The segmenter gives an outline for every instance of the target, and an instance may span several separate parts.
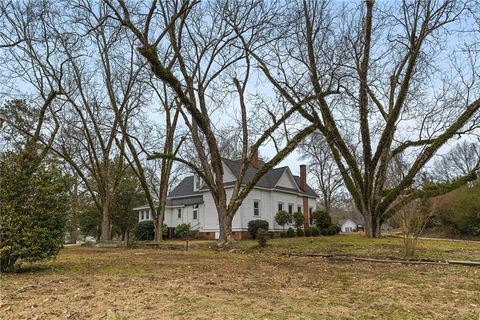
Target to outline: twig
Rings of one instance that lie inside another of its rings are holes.
[[[429,265],[448,265],[453,264],[469,266],[475,266],[480,267],[480,261],[462,260],[451,260],[439,261],[417,260],[412,260],[390,259],[382,259],[362,257],[351,256],[343,254],[338,254],[336,255],[332,254],[310,253],[303,254],[299,253],[294,253],[290,254],[286,253],[284,255],[302,257],[318,257],[329,258],[335,260],[340,260],[373,262],[380,263],[393,263],[409,265],[420,265],[424,264]]]
[[[29,289],[32,289],[37,287],[34,285],[27,285],[22,287],[21,287],[13,292],[12,291],[11,295],[15,295],[16,294],[21,293]]]

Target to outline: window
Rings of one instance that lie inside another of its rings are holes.
[[[201,179],[200,176],[195,174],[194,177],[194,191],[198,191],[200,188],[201,183]]]
[[[146,219],[149,220],[150,220],[150,211],[146,211]]]
[[[194,204],[193,207],[193,212],[192,210],[193,216],[193,220],[197,220],[198,218],[198,210],[199,206],[198,204]]]
[[[283,209],[283,204],[284,203],[280,202],[278,204],[278,211],[282,211]]]
[[[293,206],[295,205],[291,204],[288,204],[288,213],[292,214],[293,212]]]
[[[140,211],[140,220],[144,220],[144,211]]]
[[[177,211],[177,218],[180,219],[182,218],[182,212],[181,208],[178,208]]]
[[[253,205],[253,215],[256,216],[260,216],[260,201],[258,200],[254,200]]]
[[[297,208],[297,212],[304,212],[302,210],[302,206],[300,205],[298,205]]]
[[[313,212],[313,207],[309,207],[309,215],[311,216]]]

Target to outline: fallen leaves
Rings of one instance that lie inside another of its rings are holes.
[[[0,312],[8,312],[10,318],[41,319],[96,319],[120,316],[130,319],[181,318],[219,319],[300,318],[312,318],[313,314],[326,318],[353,318],[360,313],[372,319],[379,313],[388,318],[451,318],[455,316],[468,318],[480,303],[475,284],[480,277],[476,271],[462,267],[447,267],[417,266],[413,268],[397,265],[370,264],[366,262],[334,263],[324,259],[304,257],[300,258],[256,253],[237,253],[204,251],[176,252],[151,249],[144,255],[134,255],[131,250],[115,249],[115,254],[105,249],[100,256],[93,251],[71,249],[63,250],[55,263],[60,264],[75,259],[79,266],[66,271],[56,267],[53,271],[7,276],[1,286],[12,292],[26,286],[36,284],[37,288],[28,288],[18,297],[8,297],[4,304],[0,304]],[[355,303],[355,310],[344,306],[350,303]],[[96,259],[102,260],[102,267],[97,267]]]

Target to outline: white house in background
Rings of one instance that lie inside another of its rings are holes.
[[[306,224],[310,225],[310,217],[316,206],[317,195],[307,183],[306,172],[306,165],[300,165],[300,176],[294,176],[288,166],[271,169],[262,177],[244,200],[234,217],[232,226],[233,236],[238,239],[248,237],[248,221],[259,219],[268,221],[270,231],[281,231],[282,227],[276,224],[274,217],[279,210],[284,210],[290,212],[303,212]],[[208,188],[202,182],[198,175],[192,175],[183,179],[168,195],[164,222],[169,228],[173,228],[182,223],[190,223],[193,229],[198,230],[205,238],[219,238],[219,226],[217,212],[212,196]],[[224,179],[228,200],[231,195],[234,184],[239,174],[241,165],[241,160],[232,160],[223,158]],[[247,170],[243,181],[246,183],[264,163],[254,156],[252,162]],[[139,221],[149,220],[153,219],[147,204],[133,209],[137,211]]]
[[[358,231],[364,229],[364,226],[363,221],[358,220],[354,219],[340,219],[338,222],[341,228],[341,232],[344,233],[349,233]]]

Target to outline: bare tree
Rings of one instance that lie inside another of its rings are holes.
[[[145,120],[138,117],[149,104],[147,100],[155,101],[159,104],[158,108],[162,114],[162,137],[155,142],[155,146],[161,145],[162,152],[166,154],[176,154],[181,143],[176,146],[177,139],[175,133],[179,117],[178,101],[166,85],[155,86],[155,80],[145,73],[144,63],[139,60],[131,34],[125,34],[125,30],[121,26],[106,19],[107,14],[104,3],[100,8],[99,13],[94,12],[95,7],[89,6],[83,6],[83,12],[88,19],[85,19],[98,49],[98,55],[102,63],[102,70],[105,77],[105,85],[108,92],[109,103],[115,115],[115,119],[122,134],[122,139],[117,139],[117,145],[137,176],[143,189],[154,220],[156,242],[162,240],[162,228],[171,171],[173,164],[173,160],[169,158],[160,159],[158,187],[157,193],[150,183],[144,168],[146,159],[150,154],[146,145],[140,145],[136,135],[139,129],[145,128],[139,122]],[[80,2],[90,4],[90,2],[82,1]]]
[[[315,125],[310,125],[297,131],[284,145],[277,155],[258,169],[249,181],[244,181],[245,174],[260,145],[266,142],[276,130],[307,101],[302,101],[286,109],[264,128],[264,133],[256,137],[249,136],[248,117],[247,85],[251,75],[251,58],[243,43],[254,43],[263,33],[263,25],[274,16],[274,12],[260,2],[219,2],[175,1],[167,3],[152,1],[143,14],[136,12],[136,8],[130,7],[123,1],[105,1],[110,7],[117,20],[137,37],[139,51],[148,62],[154,74],[171,88],[177,96],[180,103],[182,117],[190,132],[201,165],[199,165],[178,157],[171,153],[158,153],[152,157],[173,159],[189,166],[201,177],[210,190],[217,209],[220,228],[219,245],[233,241],[231,228],[234,215],[242,202],[259,179],[269,170],[283,159],[306,136],[314,130]],[[237,100],[242,130],[242,165],[230,198],[227,198],[223,177],[223,163],[212,113],[226,101],[221,93],[226,91]],[[223,86],[222,90],[214,90]]]
[[[162,229],[164,218],[168,191],[170,186],[176,179],[171,177],[174,163],[173,159],[164,157],[157,160],[153,159],[147,160],[151,156],[151,152],[145,144],[141,144],[128,123],[121,121],[120,126],[124,138],[128,147],[128,153],[124,147],[123,151],[133,170],[139,179],[146,196],[147,202],[152,213],[155,229],[155,241],[162,241]],[[165,85],[163,85],[163,89],[159,92],[157,87],[153,87],[156,95],[161,106],[165,120],[162,135],[162,137],[157,136],[157,140],[154,145],[157,151],[159,144],[162,153],[176,156],[184,138],[177,139],[175,133],[177,128],[179,117],[179,110],[177,107],[177,103]],[[148,171],[153,168],[147,165],[146,160],[154,163],[155,169]],[[123,117],[115,107],[114,109],[118,118],[120,119]],[[158,170],[159,174],[154,173]]]
[[[9,3],[3,10],[7,18],[8,32],[24,40],[17,45],[8,49],[4,59],[11,61],[7,68],[12,79],[19,79],[21,86],[28,86],[31,91],[39,93],[42,98],[47,87],[51,88],[49,97],[54,97],[53,93],[62,93],[57,98],[57,103],[60,107],[49,113],[50,122],[55,124],[54,132],[47,133],[43,130],[41,136],[35,133],[39,141],[47,146],[46,151],[51,151],[63,158],[75,171],[83,182],[82,186],[87,189],[102,217],[102,225],[101,240],[107,240],[111,238],[110,210],[120,177],[124,169],[125,164],[115,142],[118,132],[119,123],[111,111],[108,73],[101,73],[106,70],[91,53],[97,43],[93,30],[99,26],[90,24],[92,16],[82,15],[81,5],[90,5],[87,1],[78,6],[70,6],[66,3],[34,2]],[[122,99],[121,104],[130,99],[129,91],[119,91],[118,97]]]
[[[480,34],[471,29],[472,13],[478,13],[473,3],[460,1],[423,1],[375,4],[373,0],[360,4],[311,1],[306,0],[301,3],[294,1],[284,13],[278,15],[278,26],[285,29],[276,32],[265,43],[261,52],[249,45],[251,55],[277,92],[294,106],[312,94],[316,99],[300,110],[304,117],[314,123],[325,138],[356,206],[365,219],[367,237],[379,237],[382,222],[421,193],[411,190],[416,178],[435,153],[453,136],[467,134],[478,129],[480,103],[479,94],[478,51],[474,45]],[[388,171],[392,160],[401,154],[408,165],[407,173],[394,186],[387,186]],[[475,178],[475,174],[471,171],[457,182],[464,183]],[[444,192],[458,183],[443,186],[436,191]],[[352,135],[357,141],[347,143]],[[461,42],[465,44],[460,50],[457,44]],[[396,201],[400,196],[404,201]]]
[[[480,155],[480,143],[476,142],[461,141],[454,146],[447,154],[440,156],[442,157],[433,163],[432,174],[434,179],[444,181],[452,180],[462,176],[466,176],[475,169],[479,167]]]
[[[402,233],[406,257],[414,257],[416,251],[418,239],[422,234],[424,232],[425,228],[433,215],[433,211],[430,206],[427,199],[417,199],[405,205],[392,217],[396,224],[398,224]]]
[[[10,29],[8,25],[10,16],[9,15],[10,8],[14,5],[13,1],[9,0],[10,1],[4,1],[0,6],[0,19],[2,28],[0,31],[0,49],[11,48],[16,46],[20,44],[24,39],[19,33],[9,33]],[[33,16],[33,14],[29,17],[30,23]]]
[[[60,81],[65,71],[64,65],[69,60],[56,45],[57,41],[55,36],[45,31],[46,20],[50,7],[45,3],[32,3],[24,4],[11,1],[5,1],[0,4],[0,85],[0,101],[3,105],[0,117],[0,128],[10,136],[5,137],[6,140],[15,139],[15,133],[7,130],[12,129],[17,133],[22,129],[24,133],[23,141],[27,141],[27,145],[36,144],[40,139],[44,139],[47,145],[38,159],[42,159],[48,153],[48,146],[51,145],[61,125],[53,118],[63,104],[57,98],[63,94],[63,89]],[[52,79],[51,73],[56,74],[56,79]],[[5,123],[10,127],[4,127]],[[43,67],[48,64],[48,68]]]
[[[314,176],[311,180],[315,189],[321,196],[321,202],[325,210],[330,213],[333,205],[343,198],[342,195],[343,179],[332,154],[324,137],[318,133],[314,133],[305,139],[298,147],[303,159],[308,161],[308,169],[311,176]]]
[[[163,143],[162,151],[174,154],[175,130],[179,117],[178,104],[169,88],[151,85],[155,80],[145,73],[145,63],[139,60],[133,44],[132,34],[126,33],[118,24],[107,23],[106,4],[85,0],[70,2],[63,2],[55,5],[47,2],[2,3],[2,22],[5,28],[1,34],[4,39],[16,38],[25,40],[8,47],[3,58],[6,77],[23,80],[18,86],[30,85],[46,101],[40,110],[22,110],[24,116],[29,112],[31,117],[39,115],[38,120],[42,122],[54,98],[62,91],[62,100],[49,118],[52,127],[49,131],[39,125],[38,134],[42,133],[42,142],[49,140],[47,151],[52,151],[65,159],[82,179],[82,186],[88,190],[102,217],[102,239],[110,239],[110,210],[122,170],[114,164],[125,166],[124,158],[131,165],[143,188],[154,218],[156,229],[156,239],[161,239],[161,228],[173,159],[160,159],[159,173],[156,186],[152,185],[152,177],[157,176],[154,172],[145,173],[148,146],[139,145],[137,135],[145,119],[141,118],[148,110],[152,101],[157,101],[165,121],[161,139],[155,140],[155,147]],[[22,131],[32,135],[31,128],[22,127],[15,115],[21,113],[10,107],[8,121],[16,126],[16,132]],[[16,91],[6,86],[2,86],[5,90]],[[55,140],[57,130],[62,134]],[[20,91],[16,95],[25,96]]]

